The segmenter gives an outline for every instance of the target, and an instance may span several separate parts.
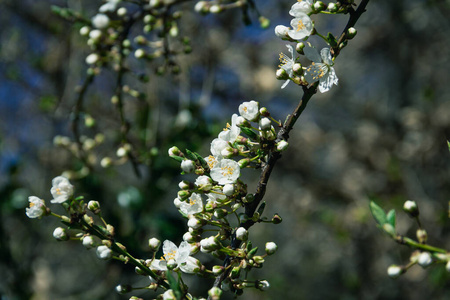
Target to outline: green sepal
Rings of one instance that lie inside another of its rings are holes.
[[[250,139],[254,140],[258,140],[258,136],[254,131],[247,127],[239,126],[239,127],[243,133],[249,137]]]
[[[253,258],[253,257],[256,253],[258,249],[258,247],[256,247],[252,249],[248,252],[247,257],[249,259]]]
[[[167,272],[166,273],[166,277],[169,283],[170,289],[172,289],[173,292],[177,300],[181,300],[182,298],[182,294],[179,283],[178,282],[172,275],[170,271],[169,271]]]
[[[387,221],[395,230],[396,220],[396,214],[394,209],[393,209],[389,211],[386,216]]]
[[[248,240],[246,248],[247,252],[249,252],[252,248],[252,243],[253,242],[249,241]]]
[[[170,156],[170,157],[180,163],[184,160],[184,158],[179,156]]]
[[[209,166],[207,162],[205,161],[203,157],[198,154],[199,153],[194,152],[194,153],[196,156],[196,157],[200,163],[202,167],[206,170],[209,170]]]
[[[257,212],[259,215],[260,217],[263,213],[266,205],[266,203],[264,200],[260,205],[257,210]]]
[[[185,156],[189,159],[193,161],[196,161],[197,159],[197,157],[194,152],[191,151],[187,149],[185,151]]]
[[[332,33],[329,32],[327,35],[327,40],[329,44],[331,47],[335,47],[337,46],[337,42],[335,37],[334,37]]]
[[[383,209],[379,206],[373,201],[371,201],[370,204],[370,209],[372,214],[374,218],[380,226],[383,226],[387,221],[387,217]]]

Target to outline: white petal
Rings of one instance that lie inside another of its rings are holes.
[[[163,243],[163,251],[164,255],[165,255],[174,251],[177,251],[178,249],[176,245],[172,242],[168,240],[165,240]]]
[[[330,66],[331,66],[335,63],[332,60],[332,55],[331,57],[330,49],[328,48],[323,48],[320,52],[320,54],[322,61],[326,64]]]
[[[330,68],[330,69],[327,74],[327,75],[320,79],[319,87],[319,91],[322,93],[326,92],[331,89],[332,85],[335,84],[337,85],[338,79],[333,68]]]
[[[290,81],[289,79],[285,81],[285,82],[281,87],[281,89],[284,89]]]
[[[189,256],[191,247],[188,242],[184,241],[182,241],[178,250],[175,257],[177,264],[181,264],[185,262]]]
[[[316,63],[320,63],[321,61],[321,57],[319,53],[316,49],[312,47],[306,46],[303,50],[305,54],[306,57],[310,60]]]
[[[181,271],[182,271],[185,273],[192,274],[199,270],[199,265],[198,260],[193,257],[189,256],[184,264],[180,266]]]

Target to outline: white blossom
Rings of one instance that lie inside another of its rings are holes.
[[[323,48],[319,53],[316,49],[312,47],[307,46],[303,49],[307,58],[311,60],[312,64],[307,68],[304,75],[306,80],[309,84],[319,81],[319,91],[323,93],[330,90],[333,84],[337,85],[338,81],[334,68],[332,66],[334,65],[329,48]]]
[[[230,147],[229,146],[228,142],[224,140],[219,138],[215,138],[211,143],[211,147],[210,148],[211,154],[219,160],[222,158],[221,155],[222,150],[228,147]]]
[[[52,195],[55,198],[50,202],[53,203],[62,203],[68,200],[73,194],[73,187],[70,183],[68,179],[62,176],[57,176],[59,177],[55,177],[52,181],[52,187],[50,191]]]
[[[239,165],[236,161],[229,159],[223,159],[211,169],[210,175],[213,180],[218,182],[221,185],[229,184],[231,183],[235,183],[238,178],[239,178],[240,174],[240,169]]]
[[[181,242],[179,248],[172,242],[168,240],[163,241],[163,255],[160,260],[154,260],[151,265],[151,267],[157,270],[166,271],[168,270],[167,265],[169,263],[175,263],[181,270],[186,273],[196,273],[199,269],[199,261],[193,257],[189,256],[191,247],[188,242],[184,241]]]
[[[286,45],[290,54],[291,54],[291,58],[290,58],[286,55],[284,53],[280,53],[279,58],[279,59],[281,63],[279,67],[288,73],[289,77],[293,77],[293,67],[295,63],[295,59],[293,47],[290,45]],[[285,88],[290,81],[290,79],[288,79],[281,87],[282,89]]]
[[[295,18],[291,20],[290,24],[292,28],[288,32],[288,34],[292,39],[297,40],[301,40],[309,36],[312,32],[314,27],[312,21],[308,15],[304,13],[299,12],[295,14]]]
[[[191,215],[199,213],[203,211],[203,204],[202,200],[201,195],[196,193],[192,193],[192,194],[186,202],[182,202],[180,205],[180,209],[183,213],[187,215]]]
[[[290,11],[289,12],[290,15],[296,17],[300,14],[298,13],[308,14],[312,12],[313,1],[311,0],[300,0],[292,6]]]
[[[204,158],[204,159],[207,163],[210,169],[211,169],[219,162],[219,158],[213,155],[209,155],[209,156]],[[220,155],[220,152],[219,153]]]
[[[29,208],[26,208],[26,215],[30,218],[38,218],[42,216],[44,214],[45,210],[45,201],[35,196],[31,196],[29,197],[28,198],[29,204]]]
[[[248,102],[243,102],[239,107],[239,111],[240,115],[249,121],[254,121],[258,118],[259,114],[259,103],[253,100],[252,100]]]
[[[227,123],[227,125],[219,135],[219,139],[221,139],[225,141],[230,143],[234,143],[234,142],[239,135],[240,133],[240,128],[236,125],[236,121],[238,117],[238,115],[233,113],[232,118],[232,124]]]

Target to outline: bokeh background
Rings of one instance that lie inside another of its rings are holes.
[[[0,299],[128,299],[129,295],[118,295],[113,289],[119,283],[145,286],[149,281],[134,274],[134,267],[98,260],[93,250],[88,251],[78,242],[56,242],[51,234],[59,224],[56,219],[28,220],[24,210],[29,195],[36,195],[50,201],[51,178],[70,170],[77,194],[100,201],[107,220],[115,226],[118,238],[138,257],[148,257],[147,241],[151,236],[180,242],[187,226],[172,204],[181,178],[178,164],[167,157],[167,149],[174,145],[208,154],[209,144],[243,101],[256,100],[268,108],[275,118],[283,120],[293,110],[303,91],[292,83],[282,90],[274,75],[278,64],[278,53],[286,50],[285,43],[273,34],[274,25],[289,25],[291,1],[255,1],[259,12],[271,20],[268,30],[261,29],[256,12],[250,11],[251,25],[243,25],[241,10],[231,10],[218,15],[201,16],[192,11],[195,3],[188,2],[176,8],[184,11],[178,27],[182,34],[191,38],[192,53],[175,57],[182,73],[155,76],[158,60],[147,63],[130,58],[129,63],[138,75],[146,74],[151,78],[148,83],[138,81],[139,76],[127,76],[124,83],[146,94],[139,99],[128,97],[124,99],[125,115],[131,126],[129,135],[142,162],[138,167],[142,176],[138,177],[130,162],[104,169],[98,164],[104,156],[116,159],[115,152],[121,146],[120,117],[110,100],[116,84],[116,73],[106,67],[89,88],[85,98],[82,122],[94,118],[95,126],[82,128],[82,135],[95,140],[97,133],[104,133],[105,141],[89,153],[94,167],[87,175],[81,162],[70,153],[71,146],[56,147],[52,140],[57,134],[73,139],[71,128],[77,87],[86,76],[85,58],[91,51],[79,33],[80,26],[51,13],[50,5],[73,8],[88,18],[94,16],[102,1],[24,1],[2,0],[0,26]],[[278,225],[257,225],[252,228],[250,238],[262,248],[265,242],[274,241],[280,246],[277,254],[267,259],[263,269],[252,271],[250,277],[270,280],[271,288],[266,292],[246,290],[243,299],[450,299],[449,276],[442,265],[424,270],[416,265],[398,280],[389,279],[385,271],[390,264],[407,264],[410,250],[393,242],[378,230],[369,212],[369,201],[374,200],[384,208],[398,210],[398,232],[414,237],[416,226],[401,210],[404,200],[417,200],[430,243],[450,250],[448,213],[450,157],[446,141],[450,138],[449,23],[450,5],[448,1],[402,0],[372,0],[357,25],[358,34],[341,53],[335,64],[339,85],[313,98],[291,133],[290,146],[277,165],[268,186],[266,214],[280,213],[284,221]],[[313,16],[319,30],[339,35],[345,24],[346,16]],[[186,276],[196,292],[204,293],[210,283]],[[257,171],[244,171],[250,191],[257,183]],[[147,293],[140,296],[150,300],[153,294]],[[321,47],[320,42],[312,37],[311,42]],[[137,24],[133,30],[137,32],[143,28]]]

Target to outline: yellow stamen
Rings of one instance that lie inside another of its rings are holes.
[[[298,21],[297,30],[296,29],[297,32],[306,28],[306,27],[302,21],[303,20],[300,20]]]
[[[161,257],[161,260],[165,260],[168,261],[172,259],[175,259],[176,252],[178,251],[175,250],[173,250],[165,254]]]

